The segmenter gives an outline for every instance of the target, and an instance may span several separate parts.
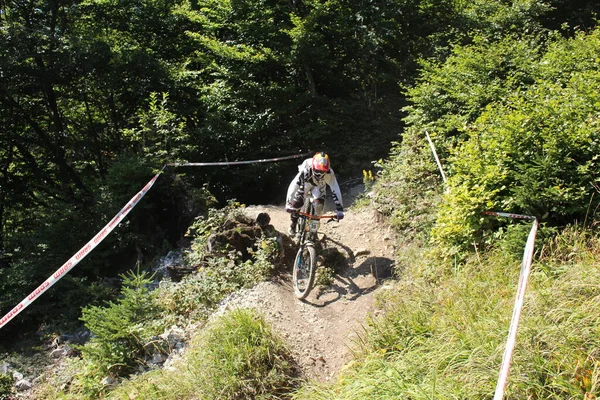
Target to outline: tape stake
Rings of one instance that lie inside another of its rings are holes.
[[[145,185],[143,189],[139,192],[120,210],[118,214],[87,243],[45,281],[40,285],[8,313],[0,319],[0,329],[13,319],[17,315],[26,308],[72,269],[94,249],[113,230],[137,204],[151,188],[160,174],[159,172]]]
[[[170,166],[176,167],[191,166],[198,167],[211,166],[223,166],[238,165],[251,164],[282,161],[285,160],[298,158],[305,157],[313,153],[304,153],[302,154],[273,158],[242,161],[220,162],[193,163],[170,163],[165,165]]]
[[[528,280],[530,274],[533,257],[534,247],[538,226],[538,220],[535,218],[528,237],[524,252],[522,264],[514,307],[510,325],[509,332],[503,357],[495,393],[494,400],[502,400],[508,379],[508,374],[510,369],[512,358],[516,341],[518,326],[523,305],[525,292]]]

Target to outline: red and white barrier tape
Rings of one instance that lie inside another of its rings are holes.
[[[141,191],[136,194],[119,212],[112,220],[83,247],[45,281],[1,319],[0,320],[0,329],[4,326],[40,296],[80,262],[84,258],[116,227],[144,196],[151,188],[160,174],[158,172],[144,187]]]
[[[517,332],[523,305],[525,292],[529,277],[533,258],[535,240],[539,224],[537,218],[530,216],[498,212],[484,212],[484,214],[505,217],[520,219],[533,219],[533,224],[528,237],[524,251],[516,297],[507,340],[496,388],[494,398],[494,400],[502,400],[508,379],[508,375],[516,342]]]
[[[201,167],[206,166],[223,166],[236,165],[251,164],[260,163],[273,162],[291,159],[305,157],[310,155],[313,153],[305,153],[301,154],[267,159],[262,159],[243,161],[219,162],[193,163],[170,163],[166,166],[172,166],[176,167],[189,166]]]

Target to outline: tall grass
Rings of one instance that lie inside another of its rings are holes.
[[[287,349],[261,316],[252,311],[239,309],[230,312],[221,317],[194,339],[183,358],[170,369],[159,370],[137,376],[122,384],[109,395],[111,399],[139,400],[182,399],[257,399],[284,398],[294,385],[295,368]]]
[[[425,262],[427,257],[415,257],[402,278],[392,289],[380,293],[377,300],[384,312],[382,317],[371,319],[364,335],[356,347],[356,358],[341,373],[337,382],[330,384],[309,383],[295,393],[294,399],[478,399],[489,399],[493,397],[511,316],[521,261],[500,248],[472,259],[460,266],[438,265],[438,271],[444,272],[431,284],[431,261]],[[539,248],[527,292],[505,398],[516,399],[595,399],[600,393],[600,241],[587,232],[575,229],[568,229]]]

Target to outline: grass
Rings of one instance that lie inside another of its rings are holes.
[[[413,263],[393,289],[381,292],[378,298],[380,307],[384,310],[383,317],[370,320],[365,334],[357,345],[355,358],[341,373],[338,381],[332,384],[308,383],[294,394],[294,399],[360,399],[364,398],[425,400],[438,399],[492,399],[508,331],[521,262],[499,248],[479,258],[475,257],[460,266],[437,265],[438,275],[433,285],[431,279],[431,262],[425,257],[412,257]],[[527,292],[505,398],[518,399],[594,399],[600,395],[600,293],[600,241],[586,232],[569,229],[539,249]]]
[[[258,399],[283,398],[295,384],[295,369],[288,351],[263,318],[252,311],[240,309],[225,314],[195,338],[188,349],[184,358],[175,363],[173,369],[158,370],[138,376],[126,381],[110,394],[109,398],[130,400],[189,399]]]

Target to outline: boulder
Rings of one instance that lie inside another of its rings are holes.
[[[28,390],[32,388],[32,383],[25,379],[20,379],[22,380],[17,381],[15,385],[16,390],[20,392]]]

